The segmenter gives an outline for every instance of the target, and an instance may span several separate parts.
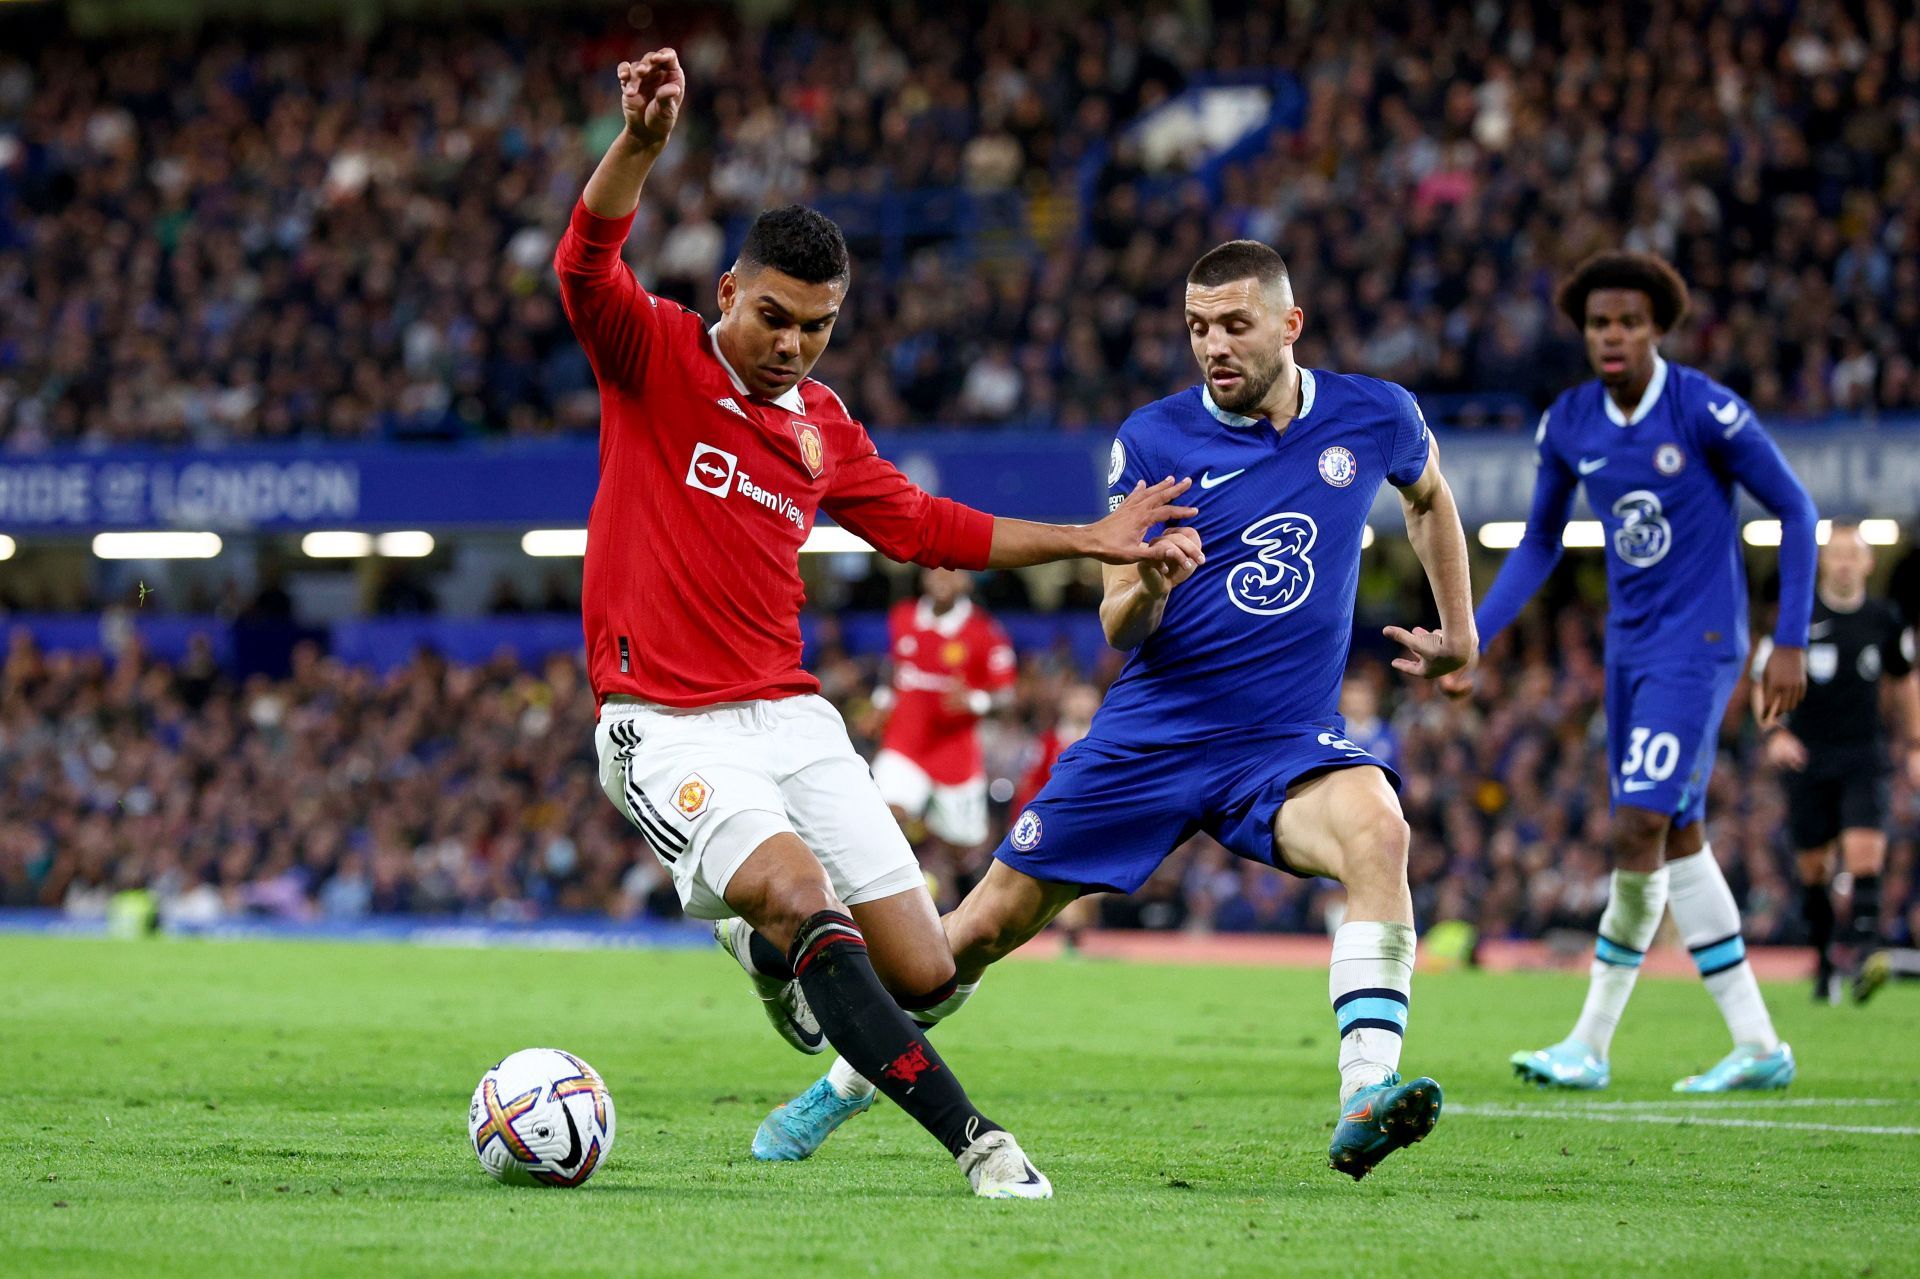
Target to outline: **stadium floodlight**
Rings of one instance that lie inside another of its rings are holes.
[[[96,534],[92,543],[93,554],[100,559],[117,560],[203,559],[217,556],[222,550],[222,539],[213,532],[187,531],[153,531],[149,532],[113,532]]]
[[[431,554],[435,545],[434,539],[429,532],[413,530],[409,531],[392,531],[379,534],[374,540],[375,548],[379,555],[390,558],[420,558]]]
[[[1498,550],[1509,550],[1518,546],[1524,534],[1525,524],[1520,521],[1496,521],[1483,524],[1478,531],[1478,540],[1484,548]]]
[[[1376,539],[1376,535],[1374,530],[1370,524],[1363,525],[1361,544],[1362,549],[1370,548],[1374,543]]]
[[[17,545],[14,539],[4,534],[0,534],[0,561],[11,559],[16,552]]]
[[[587,530],[583,528],[573,529],[534,529],[524,534],[521,540],[522,551],[529,556],[542,557],[579,557],[584,555],[586,548]]]
[[[1780,520],[1754,520],[1746,523],[1742,530],[1742,538],[1748,545],[1756,547],[1779,547],[1782,539],[1782,530]]]
[[[1606,538],[1602,524],[1596,520],[1572,520],[1566,524],[1562,536],[1563,546],[1572,549],[1596,549],[1606,547]]]
[[[1859,521],[1859,531],[1864,541],[1873,546],[1890,546],[1898,543],[1900,531],[1898,521],[1888,518],[1867,518]]]
[[[816,525],[808,535],[801,549],[802,553],[839,553],[872,551],[871,545],[846,529],[832,525]]]
[[[359,558],[371,555],[373,548],[373,537],[365,532],[342,531],[314,531],[303,536],[301,546],[303,553],[312,558]]]

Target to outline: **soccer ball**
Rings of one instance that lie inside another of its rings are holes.
[[[484,1170],[507,1184],[575,1187],[589,1179],[611,1151],[615,1133],[615,1110],[609,1091],[598,1073],[580,1058],[558,1049],[534,1048],[513,1053],[487,1071],[474,1092],[469,1115],[469,1140]]]

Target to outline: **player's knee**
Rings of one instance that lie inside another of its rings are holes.
[[[736,903],[743,917],[771,942],[783,948],[789,946],[807,920],[824,911],[845,912],[845,908],[825,884],[801,883],[766,884],[750,902]]]
[[[1616,868],[1643,873],[1657,871],[1664,860],[1669,819],[1651,811],[1623,807],[1614,814],[1610,830],[1610,843]]]
[[[1411,827],[1395,806],[1372,806],[1347,827],[1343,853],[1343,875],[1345,884],[1405,883]]]

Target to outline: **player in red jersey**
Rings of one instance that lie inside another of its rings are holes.
[[[806,375],[826,346],[850,279],[844,240],[830,219],[795,205],[759,216],[717,292],[722,319],[709,330],[693,311],[645,292],[619,257],[644,184],[685,103],[686,79],[670,48],[618,66],[624,124],[590,179],[554,256],[563,305],[596,373],[602,402],[601,479],[589,520],[582,609],[591,681],[602,708],[596,735],[602,789],[666,867],[689,914],[722,921],[721,940],[757,981],[777,1026],[796,1045],[818,1052],[821,1036],[945,1145],[981,1196],[1045,1198],[1052,1190],[1009,1135],[979,1112],[904,1007],[929,1022],[953,996],[954,964],[917,865],[838,717],[801,665],[799,550],[821,510],[893,558],[946,567],[1014,567],[1085,555],[1110,563],[1195,563],[1198,541],[1181,529],[1142,543],[1147,528],[1195,513],[1175,504],[1187,481],[1142,485],[1106,519],[1081,527],[1004,520],[925,493],[884,460],[835,394]]]
[[[929,835],[958,850],[972,849],[987,840],[987,777],[976,725],[1012,689],[1017,673],[1014,651],[1003,629],[970,599],[971,577],[960,570],[927,569],[922,576],[923,596],[896,604],[888,617],[893,678],[884,692],[891,699],[890,713],[872,772],[883,797],[902,823],[924,820]]]

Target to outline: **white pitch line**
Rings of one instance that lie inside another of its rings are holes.
[[[1566,1107],[1599,1110],[1624,1110],[1660,1107],[1680,1107],[1690,1109],[1713,1108],[1830,1108],[1920,1106],[1920,1099],[1775,1097],[1758,1097],[1750,1099],[1714,1098],[1710,1099],[1615,1100],[1569,1101]]]
[[[1530,1108],[1490,1105],[1456,1105],[1447,1108],[1449,1112],[1468,1116],[1534,1119],[1564,1119],[1611,1123],[1649,1123],[1665,1125],[1789,1130],[1864,1135],[1889,1135],[1920,1136],[1920,1126],[1843,1125],[1795,1121],[1731,1118],[1699,1117],[1687,1114],[1630,1112],[1567,1108]]]

